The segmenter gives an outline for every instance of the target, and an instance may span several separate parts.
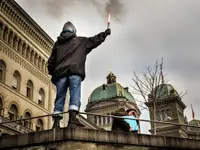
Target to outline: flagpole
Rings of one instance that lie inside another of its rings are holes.
[[[161,60],[160,69],[161,81],[162,84],[164,84],[164,80],[163,71],[163,57]]]
[[[195,116],[192,104],[191,104],[192,116],[193,120],[195,117]]]

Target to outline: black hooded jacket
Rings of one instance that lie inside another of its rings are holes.
[[[85,65],[86,57],[91,51],[93,49],[100,45],[104,41],[107,36],[106,32],[102,32],[97,35],[93,37],[88,38],[86,37],[77,37],[75,33],[67,32],[62,32],[55,43],[50,57],[48,61],[48,70],[50,75],[52,75],[52,82],[55,84],[58,79],[72,75],[80,75],[84,81],[85,76]]]

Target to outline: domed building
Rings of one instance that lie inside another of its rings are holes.
[[[188,132],[188,137],[192,139],[200,139],[200,128],[187,127],[189,128],[187,128]],[[200,120],[195,119],[191,119],[193,120],[189,121],[189,125],[196,126],[196,127],[200,127]]]
[[[184,114],[184,110],[186,107],[177,91],[176,91],[172,85],[168,84],[162,84],[158,86],[157,86],[153,92],[148,96],[148,102],[145,104],[148,106],[150,113],[150,119],[159,121],[176,123],[179,124],[187,124],[195,126],[200,126],[200,121],[194,119],[188,123],[187,118]],[[190,138],[197,138],[197,133],[198,129],[197,128],[182,126],[171,125],[163,124],[156,124],[156,134],[159,135],[171,136],[175,137]],[[154,104],[155,102],[155,106],[156,118],[152,117],[154,116],[154,114],[150,112],[154,112]],[[150,132],[154,134],[154,130],[152,122]],[[153,98],[153,94],[155,94],[154,96]]]
[[[116,76],[111,72],[110,72],[107,77],[107,83],[99,86],[91,93],[88,99],[88,104],[87,104],[85,112],[96,113],[107,115],[111,115],[112,114],[117,110],[121,108],[124,108],[125,110],[130,109],[135,109],[137,112],[138,119],[141,113],[138,107],[134,98],[129,91],[128,87],[124,87],[118,83],[116,81]],[[106,130],[110,130],[112,125],[112,118],[108,117],[105,117],[88,115],[87,118],[89,121]]]

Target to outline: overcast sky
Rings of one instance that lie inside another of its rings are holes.
[[[200,119],[200,97],[199,93],[200,89],[200,11],[200,0],[153,0],[149,1],[145,0],[119,0],[120,4],[113,0],[115,2],[110,6],[112,19],[111,24],[112,35],[108,37],[104,43],[88,55],[86,66],[86,78],[83,84],[82,93],[82,105],[81,110],[84,110],[87,103],[87,99],[91,92],[98,86],[106,82],[106,77],[110,70],[117,76],[117,81],[123,86],[130,86],[133,84],[132,79],[134,69],[139,75],[146,72],[145,67],[151,66],[162,57],[164,58],[164,72],[168,74],[167,78],[174,87],[178,88],[178,92],[184,91],[188,90],[188,94],[183,98],[183,102],[187,105],[185,112],[190,121],[192,116],[190,104],[193,104],[196,118]],[[72,21],[78,29],[78,35],[87,37],[92,36],[106,29],[106,15],[104,8],[106,0],[72,0],[36,0],[32,1],[26,0],[16,0],[22,7],[49,35],[55,41],[66,21]],[[142,111],[141,118],[149,119],[148,112]],[[146,125],[142,125],[142,131],[147,132],[148,128]]]

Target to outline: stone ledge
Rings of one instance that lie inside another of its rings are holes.
[[[76,128],[61,128],[63,129],[45,130],[47,131],[36,132],[25,134],[11,136],[7,136],[0,138],[0,149],[20,148],[25,147],[44,145],[57,142],[66,141],[71,141],[95,143],[108,144],[126,145],[133,146],[141,146],[163,148],[189,149],[200,149],[200,140],[195,140],[178,138],[159,136],[148,135],[127,133],[121,132],[113,132],[97,130],[86,129]]]

